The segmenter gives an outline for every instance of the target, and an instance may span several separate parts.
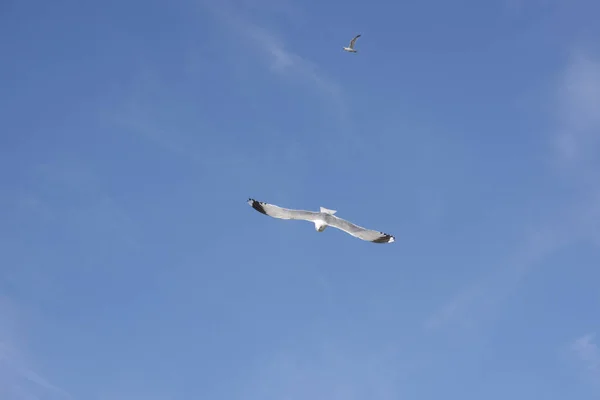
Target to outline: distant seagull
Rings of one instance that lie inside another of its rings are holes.
[[[357,50],[354,49],[354,46],[357,39],[358,38],[362,35],[360,34],[359,34],[353,38],[350,43],[348,47],[344,47],[343,50],[353,53],[357,53]]]
[[[351,235],[363,240],[378,243],[391,243],[395,241],[394,236],[379,231],[369,230],[353,224],[343,219],[333,216],[337,211],[320,207],[320,212],[315,212],[300,210],[285,209],[268,203],[260,202],[250,198],[247,203],[260,213],[279,219],[303,220],[315,223],[315,228],[318,232],[322,232],[329,226],[339,229]]]

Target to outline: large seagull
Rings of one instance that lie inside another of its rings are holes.
[[[339,229],[357,238],[375,243],[391,243],[395,241],[394,236],[381,232],[363,228],[333,215],[338,211],[320,207],[320,212],[288,209],[255,200],[250,198],[247,203],[260,213],[279,219],[303,220],[315,223],[315,228],[318,232],[322,232],[329,226]]]

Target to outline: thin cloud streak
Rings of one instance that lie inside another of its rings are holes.
[[[47,399],[62,400],[68,400],[73,399],[72,395],[54,384],[34,370],[27,358],[23,353],[21,339],[16,319],[19,319],[18,308],[9,300],[5,298],[0,298],[1,323],[0,330],[0,397],[17,400],[43,400]]]
[[[300,82],[302,86],[311,89],[319,102],[324,103],[327,117],[335,123],[334,131],[342,132],[348,143],[356,142],[358,138],[352,135],[352,126],[347,122],[349,114],[348,109],[341,86],[322,72],[317,64],[290,50],[280,35],[256,23],[243,12],[244,6],[225,1],[216,3],[211,1],[201,4],[205,15],[207,10],[220,27],[224,27],[228,36],[233,36],[235,52],[233,57],[235,64],[244,65],[249,61],[262,63],[273,75],[282,77],[292,82]],[[146,66],[129,89],[124,102],[114,110],[108,112],[107,119],[120,127],[131,131],[165,149],[207,168],[212,168],[216,163],[229,166],[247,164],[249,155],[238,152],[224,154],[220,151],[218,157],[214,157],[214,152],[206,151],[203,143],[197,142],[197,128],[177,127],[163,121],[157,121],[156,114],[160,115],[162,109],[178,108],[178,113],[185,113],[188,109],[178,104],[177,98],[172,96],[162,96],[153,102],[157,93],[168,91],[168,85],[163,83],[159,73],[155,72],[153,66]],[[297,9],[289,2],[282,5],[279,13],[289,18]],[[304,152],[297,146],[291,146],[286,151],[295,152],[296,156]],[[266,7],[268,3],[253,3],[253,8],[260,10]],[[186,50],[193,55],[197,52],[197,48],[190,48]],[[169,98],[169,102],[165,102],[162,98]]]
[[[342,87],[336,82],[322,72],[316,63],[290,50],[282,38],[274,32],[253,22],[239,12],[239,8],[225,2],[214,3],[210,2],[205,5],[221,23],[237,34],[240,39],[262,53],[269,69],[276,74],[298,78],[311,84],[334,105],[342,119],[347,116],[347,107],[343,98]]]
[[[523,246],[503,261],[498,262],[491,272],[476,281],[457,293],[452,299],[442,306],[426,319],[424,325],[425,330],[432,331],[448,325],[457,323],[465,327],[472,327],[479,318],[486,315],[515,289],[524,277],[530,273],[540,264],[554,253],[580,239],[588,236],[587,226],[580,224],[579,211],[574,215],[569,215],[563,218],[558,218],[550,225],[529,230],[524,234],[522,242]]]
[[[291,49],[282,35],[269,27],[267,21],[285,21],[293,24],[301,12],[292,2],[286,2],[284,10],[277,13],[261,2],[254,4],[254,13],[247,13],[237,1],[210,1],[203,2],[203,12],[208,11],[219,26],[227,32],[227,36],[233,36],[232,42],[235,54],[236,69],[249,61],[261,64],[273,75],[311,90],[318,103],[323,105],[319,108],[326,114],[327,135],[320,135],[319,140],[336,146],[337,152],[326,154],[332,162],[342,164],[350,157],[360,156],[365,144],[364,138],[356,130],[355,125],[351,123],[352,113],[344,87],[332,77],[327,75],[316,62]],[[259,23],[256,15],[260,15]]]

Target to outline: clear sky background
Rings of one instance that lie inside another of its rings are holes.
[[[101,1],[0,1],[0,397],[4,400],[172,400],[287,400],[504,399],[585,400],[600,397],[600,4],[597,0],[323,1],[311,0]],[[321,205],[362,226],[394,234],[397,242],[387,245],[364,242],[331,228],[320,234],[307,222],[278,221],[257,213],[245,203],[248,197],[286,207],[316,210]],[[358,32],[357,55],[341,51]]]

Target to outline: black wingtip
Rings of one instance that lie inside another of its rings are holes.
[[[257,211],[261,213],[266,215],[266,213],[262,205],[261,206],[261,202],[259,202],[251,198],[248,199],[248,204]]]
[[[372,241],[374,243],[391,243],[395,241],[395,237],[393,236],[382,232],[382,234],[383,236],[377,239]]]

